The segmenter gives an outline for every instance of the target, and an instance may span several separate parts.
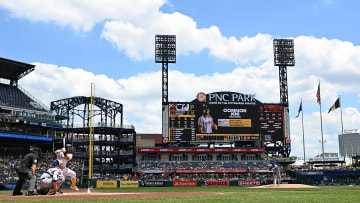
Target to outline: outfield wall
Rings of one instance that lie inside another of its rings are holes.
[[[92,180],[90,186],[90,187],[95,188],[126,188],[149,187],[218,187],[241,186],[247,186],[245,187],[253,186],[257,186],[261,185],[260,181],[240,181],[218,180],[214,180],[198,181],[194,180],[174,181],[108,181]]]

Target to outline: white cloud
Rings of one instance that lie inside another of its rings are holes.
[[[272,40],[271,36],[266,34],[259,34],[253,37],[245,37],[238,39],[235,37],[224,37],[217,26],[212,26],[208,28],[198,28],[196,22],[191,18],[180,13],[164,14],[160,12],[152,19],[148,19],[148,23],[140,25],[120,20],[114,20],[106,22],[102,33],[102,37],[109,41],[120,51],[124,50],[128,56],[137,60],[141,60],[153,58],[154,48],[154,38],[155,34],[176,34],[177,40],[177,53],[186,55],[190,52],[199,52],[208,49],[210,54],[221,59],[229,60],[237,64],[246,64],[252,62],[256,62],[267,59],[271,57],[272,49],[272,44],[264,43]]]
[[[229,60],[239,64],[243,64],[265,60],[271,55],[271,44],[263,43],[271,40],[271,35],[259,34],[253,37],[244,37],[238,40],[235,36],[229,37],[223,36],[217,26],[212,26],[208,28],[201,28],[197,27],[197,23],[190,17],[177,12],[173,13],[164,13],[159,10],[167,1],[163,0],[150,1],[146,0],[130,0],[126,1],[108,0],[95,1],[77,0],[56,0],[48,1],[34,0],[30,1],[26,0],[0,0],[0,7],[8,9],[13,17],[28,19],[35,22],[54,22],[62,26],[71,26],[74,30],[87,32],[91,30],[95,24],[105,22],[101,37],[107,40],[111,43],[120,51],[124,51],[127,56],[137,60],[141,60],[153,58],[154,46],[154,38],[155,34],[177,34],[177,54],[187,54],[190,52],[198,52],[208,49],[210,54],[221,59]]]
[[[45,1],[41,0],[0,0],[0,6],[9,10],[12,16],[18,18],[25,18],[35,22],[54,22],[62,26],[70,26],[77,31],[84,31],[86,32],[92,29],[96,23],[100,23],[107,19],[130,21],[136,23],[141,23],[145,19],[150,19],[167,0],[130,0],[126,1],[108,0],[96,0],[92,1],[84,0],[49,0]]]
[[[53,101],[60,99],[76,96],[90,96],[90,83],[95,81],[96,96],[105,98],[119,102],[124,104],[124,117],[127,122],[135,124],[139,132],[161,132],[161,72],[142,73],[128,78],[121,78],[117,80],[108,77],[104,75],[96,75],[82,69],[73,69],[49,64],[35,63],[36,70],[20,81],[20,84],[33,95],[37,96],[39,100],[48,105]],[[169,85],[170,101],[189,101],[193,100],[198,92],[203,91],[207,92],[228,90],[240,92],[245,89],[250,93],[254,92],[258,93],[258,99],[268,100],[270,94],[275,96],[271,97],[275,102],[277,93],[276,88],[277,83],[276,74],[271,74],[267,71],[256,67],[249,67],[244,69],[238,68],[230,73],[221,74],[217,73],[211,75],[197,76],[177,71],[169,71],[169,77],[170,83]],[[253,84],[259,76],[268,79],[261,82]]]

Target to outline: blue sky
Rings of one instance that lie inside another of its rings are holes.
[[[327,115],[327,111],[338,95],[342,95],[345,129],[356,129],[360,127],[359,103],[360,99],[359,83],[355,81],[360,77],[359,18],[359,2],[334,0],[294,1],[277,0],[273,1],[200,0],[196,1],[184,0],[85,1],[0,0],[0,56],[38,65],[36,70],[19,83],[46,104],[54,100],[74,96],[89,94],[88,82],[95,81],[98,95],[124,103],[126,122],[135,124],[139,132],[161,133],[160,80],[160,64],[155,64],[153,54],[154,34],[176,34],[178,50],[177,64],[170,64],[170,101],[191,101],[198,91],[210,92],[222,90],[256,94],[259,100],[265,102],[279,102],[278,71],[272,61],[272,38],[295,38],[296,66],[288,68],[290,110],[291,120],[291,134],[293,142],[293,155],[302,155],[302,146],[296,144],[302,139],[299,119],[295,119],[300,99],[304,100],[305,131],[309,146],[309,156],[317,154],[320,146],[317,142],[319,134],[319,107],[315,100],[317,82],[321,79],[322,87],[325,137],[328,141],[325,147],[328,152],[337,152],[337,136],[340,127],[338,110]]]

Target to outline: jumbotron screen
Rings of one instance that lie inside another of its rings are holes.
[[[260,137],[266,141],[284,141],[284,113],[283,106],[279,104],[263,104],[258,101],[248,102],[220,101],[212,101],[210,97],[206,101],[202,102],[195,101],[187,103],[169,103],[169,142],[208,141],[255,141],[260,139]],[[230,91],[226,93],[232,94]]]

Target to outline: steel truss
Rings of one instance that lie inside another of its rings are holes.
[[[89,127],[90,119],[90,107],[91,97],[78,96],[76,97],[67,98],[51,102],[50,110],[56,113],[56,115],[65,118],[67,127],[74,127],[74,116],[76,115],[83,119],[83,127]],[[100,119],[101,125],[110,127],[114,127],[116,124],[116,116],[120,113],[120,126],[124,125],[123,124],[123,105],[119,103],[109,100],[98,97],[94,97],[94,105],[100,109],[98,110],[94,110],[93,117],[100,115]],[[81,105],[85,105],[83,109],[77,109],[75,108]]]
[[[94,97],[94,105],[99,108],[93,111],[92,117],[99,116],[100,118],[99,125],[95,123],[94,132],[94,145],[93,147],[94,167],[93,171],[97,173],[116,173],[131,172],[136,165],[136,133],[133,126],[123,126],[123,105],[119,103],[98,97]],[[55,113],[58,120],[62,120],[66,123],[62,131],[67,143],[71,143],[74,148],[74,159],[80,160],[84,163],[83,174],[88,173],[87,163],[89,159],[89,153],[90,117],[90,111],[91,97],[78,96],[64,99],[51,102],[51,111]],[[74,117],[76,116],[82,118],[82,125],[76,125]],[[120,114],[120,121],[117,120]]]

